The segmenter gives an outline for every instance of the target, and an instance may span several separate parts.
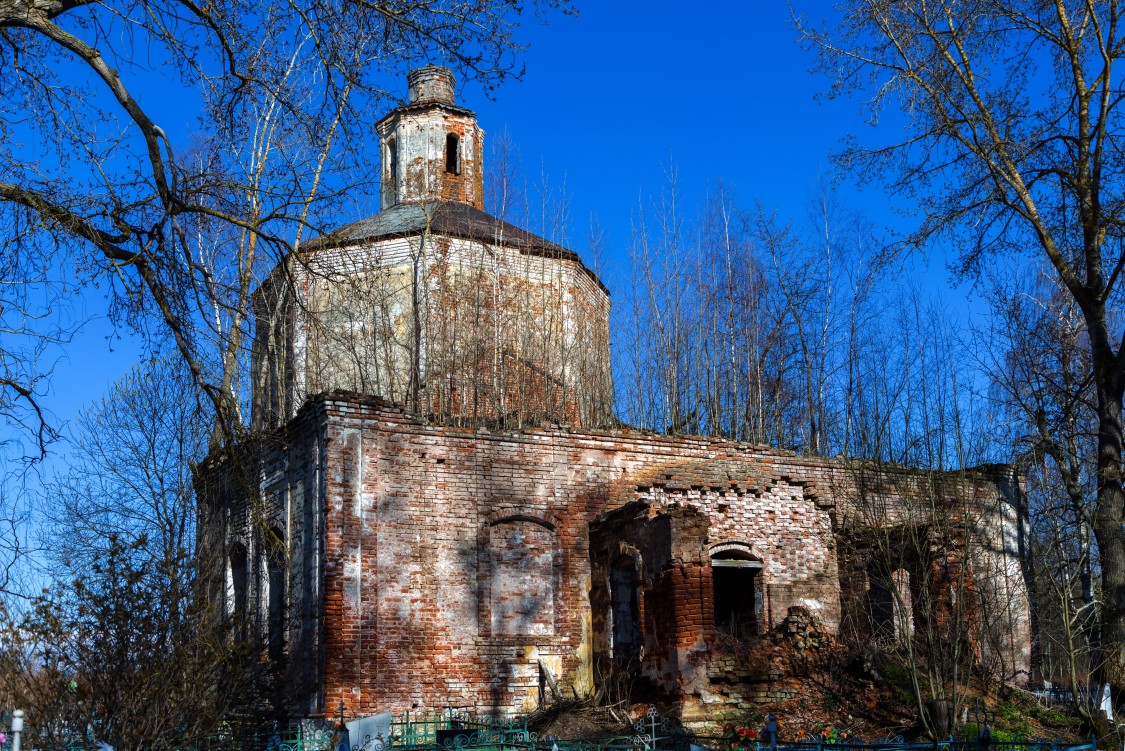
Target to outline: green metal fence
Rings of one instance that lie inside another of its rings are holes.
[[[1038,741],[993,744],[986,749],[975,741],[906,743],[900,740],[881,740],[868,743],[820,744],[779,740],[774,748],[764,742],[749,748],[731,746],[728,739],[703,737],[686,733],[653,737],[643,734],[618,734],[579,739],[563,739],[509,727],[471,730],[464,726],[450,727],[425,719],[407,728],[405,721],[399,726],[404,734],[386,739],[372,739],[359,746],[352,746],[350,751],[774,751],[921,751],[1097,751],[1093,743],[1075,744]],[[334,732],[311,732],[294,729],[289,731],[258,737],[237,744],[218,742],[209,748],[229,751],[338,751],[340,739]],[[404,743],[407,739],[421,743]]]
[[[733,742],[731,738],[694,734],[666,721],[652,710],[625,732],[579,739],[566,739],[529,731],[526,718],[498,721],[468,712],[450,709],[439,713],[408,713],[392,718],[388,737],[369,738],[351,747],[351,751],[1097,751],[1094,741],[1078,744],[1043,741],[1005,742],[956,741],[908,743],[901,738],[845,743],[801,742],[778,739],[775,745],[761,741],[749,744]],[[326,723],[305,722],[271,733],[260,733],[248,738],[216,738],[190,751],[339,751],[343,737]],[[89,743],[76,742],[68,747],[68,751],[78,751],[90,747]]]
[[[529,731],[526,718],[498,722],[489,718],[452,710],[437,714],[407,715],[393,719],[389,737],[373,739],[353,751],[1097,751],[1094,742],[1078,744],[1043,741],[1013,742],[949,741],[943,742],[907,743],[900,737],[869,742],[827,743],[796,742],[778,738],[775,744],[760,742],[750,745],[734,743],[731,738],[694,734],[660,716],[654,708],[637,720],[627,732],[579,739],[566,739]],[[300,749],[295,751],[321,751],[321,749]]]
[[[439,713],[406,713],[392,719],[386,746],[400,749],[435,747],[451,747],[460,744],[494,741],[502,746],[507,742],[526,742],[530,736],[526,716],[509,720],[499,720],[464,710],[451,708]]]

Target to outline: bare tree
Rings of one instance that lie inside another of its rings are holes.
[[[75,285],[46,254],[28,252],[20,246],[19,238],[33,228],[14,226],[15,234],[0,236],[0,596],[27,594],[19,584],[25,572],[20,569],[31,549],[29,542],[29,509],[33,505],[40,463],[58,437],[58,426],[44,405],[54,365],[83,321],[57,311]]]
[[[1088,340],[1097,412],[1096,498],[1091,521],[1101,558],[1105,668],[1118,707],[1125,703],[1125,497],[1122,485],[1122,396],[1125,391],[1125,362],[1121,349],[1122,328],[1110,312],[1120,301],[1125,252],[1122,234],[1125,183],[1119,131],[1121,99],[1114,90],[1115,65],[1124,52],[1119,3],[989,1],[972,3],[878,1],[846,4],[836,28],[824,33],[798,20],[799,28],[819,53],[836,92],[871,91],[873,111],[896,104],[907,120],[908,139],[875,148],[853,145],[842,154],[842,166],[863,178],[881,180],[923,212],[918,229],[904,239],[903,246],[922,246],[941,237],[955,241],[961,272],[987,271],[991,260],[1010,254],[1033,253],[1047,262],[1082,315]]]
[[[41,403],[59,347],[69,342],[77,323],[51,315],[51,307],[66,294],[67,286],[60,281],[58,271],[38,255],[26,255],[17,248],[19,233],[31,230],[17,226],[15,235],[0,240],[0,424],[5,425],[4,436],[0,441],[0,453],[12,460],[44,458],[49,445],[58,436]]]
[[[65,470],[42,493],[54,502],[43,511],[49,532],[43,546],[61,579],[75,578],[108,557],[113,546],[163,579],[162,587],[171,616],[188,609],[193,593],[197,512],[193,487],[192,464],[205,456],[208,436],[208,421],[194,400],[182,398],[191,388],[190,375],[175,357],[167,355],[137,366],[110,389],[105,396],[75,420]],[[64,546],[49,541],[66,539]]]
[[[420,3],[366,3],[343,0],[277,1],[249,8],[233,4],[80,2],[65,3],[18,0],[0,5],[0,129],[0,217],[6,238],[5,257],[37,256],[71,273],[80,268],[113,288],[119,319],[171,340],[218,417],[221,434],[229,439],[241,426],[229,360],[239,348],[238,338],[225,337],[215,368],[202,356],[220,288],[228,333],[239,329],[248,312],[247,280],[257,271],[253,256],[269,254],[278,261],[307,226],[314,230],[334,220],[332,199],[343,185],[371,179],[363,148],[375,114],[383,110],[382,76],[431,58],[441,58],[467,76],[492,87],[516,70],[516,27],[522,4],[511,0],[470,4]],[[1,384],[7,400],[27,400],[41,371],[25,354]],[[202,232],[237,241],[238,254],[200,252],[194,237]],[[194,145],[181,143],[166,122],[200,116],[201,132]],[[279,122],[290,135],[284,155],[270,155]],[[166,114],[163,106],[177,100],[201,106]],[[547,0],[536,8],[564,8],[566,0]]]
[[[1071,685],[1075,709],[1090,719],[1089,682],[1098,672],[1099,613],[1096,591],[1097,552],[1092,540],[1091,523],[1095,498],[1097,414],[1090,355],[1082,314],[1054,276],[1045,270],[1038,274],[1013,274],[1012,280],[997,280],[989,297],[993,311],[979,351],[992,353],[982,364],[1005,418],[1003,438],[1018,452],[1017,462],[1024,468],[1028,483],[1034,589],[1038,599],[1039,669],[1045,679]]]
[[[41,494],[46,503],[43,552],[50,562],[55,584],[19,613],[6,606],[0,613],[4,703],[27,709],[34,740],[44,746],[91,745],[98,741],[129,748],[178,748],[201,741],[253,705],[262,667],[254,639],[237,639],[234,623],[198,595],[198,572],[209,568],[208,549],[195,550],[197,510],[192,485],[192,463],[206,452],[209,429],[194,401],[182,397],[191,386],[190,374],[173,355],[137,367],[78,420],[69,465],[59,480]]]
[[[855,442],[852,406],[856,406],[854,364],[859,337],[868,335],[866,318],[875,315],[869,294],[870,270],[860,280],[850,277],[866,232],[863,223],[838,207],[828,191],[819,191],[808,225],[785,221],[759,204],[749,211],[738,206],[729,187],[718,186],[695,217],[681,206],[672,180],[657,201],[637,214],[632,241],[632,289],[627,291],[620,329],[625,339],[618,362],[625,420],[650,429],[726,436],[819,454],[846,452]]]
[[[997,486],[1017,479],[997,477],[978,465],[996,461],[998,434],[991,429],[990,404],[971,389],[977,374],[962,353],[965,347],[949,314],[908,287],[890,300],[891,305],[849,341],[863,344],[849,347],[854,396],[851,402],[849,454],[919,468],[908,490],[892,500],[878,489],[881,466],[865,460],[849,462],[857,489],[854,511],[859,519],[846,521],[841,565],[859,584],[844,616],[843,632],[852,644],[904,662],[921,721],[936,738],[951,732],[950,722],[975,678],[993,675],[1012,680],[1021,668],[1020,641],[1011,634],[1027,626],[1028,601],[1022,589],[1009,585],[1023,573],[1012,567],[1013,553],[1025,530],[1017,489],[1008,498]]]

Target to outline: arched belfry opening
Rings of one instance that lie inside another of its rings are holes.
[[[446,138],[445,157],[446,161],[445,170],[446,174],[460,175],[461,171],[460,139],[458,135],[450,133]]]
[[[384,178],[384,196],[389,198],[392,203],[397,202],[397,186],[399,174],[398,163],[398,152],[397,139],[393,137],[387,139],[383,149],[383,156],[386,167]]]

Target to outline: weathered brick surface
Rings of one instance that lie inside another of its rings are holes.
[[[272,435],[201,469],[200,550],[210,555],[210,590],[231,609],[238,603],[258,628],[285,623],[285,690],[293,714],[334,713],[342,700],[349,714],[466,705],[499,711],[526,709],[539,699],[545,669],[578,692],[588,692],[605,671],[627,668],[691,712],[794,689],[765,649],[765,665],[736,666],[722,637],[738,630],[716,613],[716,586],[754,589],[751,619],[760,641],[797,614],[853,638],[869,638],[891,617],[905,623],[909,614],[885,608],[888,569],[906,590],[925,579],[942,607],[957,588],[972,593],[973,652],[1000,676],[1017,679],[1031,658],[1029,604],[1021,567],[1026,529],[1018,481],[1009,469],[996,467],[946,475],[805,457],[722,440],[593,430],[613,421],[608,292],[574,252],[480,213],[484,138],[472,112],[455,104],[452,74],[430,66],[410,75],[410,100],[379,121],[384,213],[306,243],[287,258],[255,293],[254,428]],[[570,425],[510,432],[437,425]],[[907,540],[940,556],[923,567],[921,556],[888,559],[911,548]],[[272,540],[282,540],[290,563],[280,582]],[[285,598],[270,595],[270,561]],[[388,404],[405,404],[426,423]]]
[[[254,399],[254,422],[257,427],[275,427],[290,419],[309,394],[341,389],[375,395],[406,405],[419,398],[424,413],[463,423],[502,422],[515,425],[551,420],[578,426],[604,425],[613,417],[609,348],[609,298],[598,280],[576,259],[564,254],[530,255],[520,249],[431,234],[428,238],[397,238],[315,250],[285,274],[297,283],[290,287],[273,278],[255,294],[258,328],[255,344],[255,379],[261,386]],[[415,367],[422,387],[415,395],[413,375]]]
[[[409,73],[410,100],[377,122],[382,159],[382,212],[302,244],[279,265],[254,293],[253,424],[257,430],[275,429],[291,420],[309,395],[341,389],[381,397],[446,424],[518,426],[553,422],[585,427],[611,425],[614,417],[609,334],[609,299],[607,289],[573,251],[483,213],[483,135],[473,112],[455,105],[453,73],[443,67],[427,66]]]
[[[436,66],[427,66],[409,73],[409,102],[391,112],[376,124],[382,143],[382,209],[401,202],[447,200],[468,204],[483,209],[483,130],[478,127],[474,113],[455,104],[455,80],[450,70]],[[451,134],[459,139],[456,153],[452,158],[457,168],[451,171],[447,156],[448,138]]]
[[[294,421],[257,450],[261,517],[238,498],[237,482],[214,483],[212,545],[245,540],[253,560],[261,560],[254,529],[271,526],[285,530],[290,549],[288,650],[292,708],[295,713],[333,712],[342,699],[350,714],[465,704],[506,712],[531,707],[539,698],[542,661],[563,686],[590,691],[598,656],[607,654],[605,556],[632,549],[646,580],[640,605],[647,674],[686,700],[704,697],[714,636],[710,557],[725,546],[745,549],[762,562],[762,628],[778,625],[794,605],[802,605],[833,630],[841,617],[838,529],[866,523],[870,498],[888,510],[924,485],[959,498],[970,492],[972,508],[1004,535],[1014,523],[1009,473],[988,469],[958,483],[895,468],[865,469],[717,439],[664,437],[630,431],[586,432],[549,428],[506,433],[429,426],[376,399],[335,393],[309,401]],[[1014,628],[1004,658],[1014,666],[1026,645],[1026,595],[1017,576],[1007,578]],[[622,524],[618,533],[591,541],[591,530],[632,509],[643,509],[644,519],[669,519],[666,537],[647,539],[643,529]],[[266,587],[252,565],[251,606],[262,612]],[[1010,570],[1018,563],[1013,550],[1006,554],[987,554]]]

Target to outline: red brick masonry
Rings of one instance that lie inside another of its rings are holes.
[[[238,464],[216,458],[202,468],[199,486],[207,493],[200,544],[225,551],[226,573],[215,572],[216,592],[243,586],[250,618],[265,631],[271,621],[265,531],[285,540],[290,556],[283,598],[273,597],[273,608],[284,607],[285,671],[289,708],[296,715],[333,712],[342,699],[349,715],[466,705],[501,711],[528,709],[538,701],[549,671],[565,692],[586,693],[613,669],[633,671],[653,689],[681,702],[686,718],[752,696],[720,676],[732,676],[716,643],[713,561],[752,569],[752,590],[752,630],[765,631],[780,624],[794,605],[804,608],[831,633],[861,610],[870,587],[863,549],[850,547],[857,529],[910,527],[911,501],[934,496],[950,507],[950,518],[973,516],[967,555],[981,603],[1003,603],[980,624],[979,651],[1010,679],[1027,670],[1030,651],[1029,605],[1021,567],[1024,529],[1018,478],[1005,466],[944,475],[814,458],[719,439],[667,437],[632,431],[574,431],[561,428],[503,432],[453,429],[426,425],[382,400],[335,392],[310,399],[291,423],[243,453]],[[250,560],[248,582],[237,582],[226,552],[243,545]]]

